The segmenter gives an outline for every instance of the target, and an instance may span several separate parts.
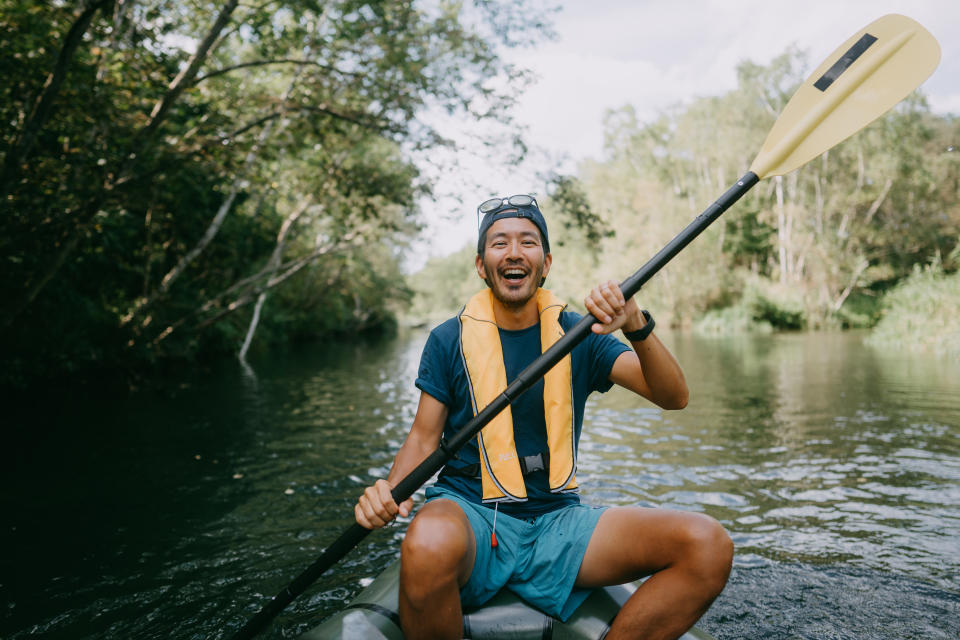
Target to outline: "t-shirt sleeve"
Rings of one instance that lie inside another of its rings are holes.
[[[435,398],[448,407],[452,406],[453,399],[449,387],[449,381],[453,378],[446,369],[449,365],[449,356],[443,342],[438,334],[438,329],[430,333],[422,353],[417,377],[415,381],[415,386]]]
[[[631,348],[610,334],[598,335],[591,332],[587,336],[582,344],[576,348],[586,350],[580,361],[582,366],[589,371],[589,389],[593,391],[606,392],[614,385],[609,378],[614,363],[621,354],[630,350]],[[565,331],[569,331],[584,317],[575,312],[565,311],[561,316],[561,322]]]
[[[618,340],[613,335],[607,334],[603,335],[591,334],[589,339],[593,342],[592,346],[593,356],[592,360],[593,364],[591,373],[593,389],[602,393],[607,391],[614,385],[609,377],[616,359],[622,354],[630,350],[629,346]]]

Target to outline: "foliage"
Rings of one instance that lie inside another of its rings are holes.
[[[406,316],[406,321],[410,324],[436,324],[456,314],[472,295],[486,286],[477,274],[475,266],[476,246],[471,243],[454,253],[447,256],[429,259],[425,267],[409,278],[409,284],[414,293],[412,302]]]
[[[732,299],[728,301],[720,301],[695,321],[693,327],[695,331],[702,334],[728,333],[748,333],[755,332],[766,333],[776,330],[798,330],[806,327],[807,321],[802,299],[795,290],[746,271],[739,270],[734,274],[743,287],[736,291],[730,291]]]
[[[762,182],[661,270],[637,296],[643,305],[655,311],[659,323],[709,332],[723,326],[738,330],[796,329],[841,326],[871,326],[878,318],[878,305],[884,293],[932,255],[951,253],[960,239],[960,119],[932,114],[922,95],[916,93],[866,129],[791,174]],[[661,249],[748,169],[772,124],[808,70],[804,53],[791,49],[764,66],[747,61],[738,66],[738,88],[724,95],[704,97],[673,107],[651,122],[641,122],[629,104],[606,115],[606,158],[582,163],[571,183],[583,208],[616,234],[592,233],[579,224],[560,224],[549,285],[574,304],[598,281],[625,278]]]
[[[932,353],[953,358],[960,357],[960,323],[956,311],[960,306],[960,270],[948,275],[940,262],[936,260],[927,266],[915,265],[910,275],[890,291],[884,300],[882,318],[866,341],[878,347],[907,349]]]
[[[550,181],[552,186],[550,198],[550,202],[560,215],[557,218],[566,230],[578,229],[588,249],[595,247],[602,238],[614,236],[614,232],[599,215],[593,211],[583,186],[576,177],[564,175],[557,175],[552,177]],[[564,241],[562,237],[556,244],[562,247]]]
[[[703,335],[715,335],[722,336],[734,334],[755,333],[769,333],[773,331],[772,325],[767,322],[757,320],[747,305],[738,304],[738,305],[707,311],[694,323],[694,332]]]
[[[307,338],[387,323],[409,292],[396,282],[399,253],[418,226],[415,203],[430,190],[411,160],[413,152],[448,144],[421,116],[429,107],[471,120],[506,122],[523,71],[501,60],[495,47],[531,42],[547,32],[539,11],[525,11],[521,0],[478,0],[466,3],[373,0],[284,0],[263,4],[88,0],[80,3],[0,1],[0,119],[10,125],[0,129],[0,282],[3,367],[6,383],[97,368],[142,367],[145,363],[234,349],[262,323],[261,339]]]

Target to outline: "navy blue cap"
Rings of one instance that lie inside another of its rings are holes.
[[[481,256],[484,252],[484,244],[487,231],[493,223],[499,220],[513,217],[528,219],[536,225],[540,232],[543,244],[544,254],[549,253],[550,249],[546,222],[541,212],[535,204],[524,206],[509,206],[501,211],[496,211],[485,215],[481,222],[478,239],[477,252]]]

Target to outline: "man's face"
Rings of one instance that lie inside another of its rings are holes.
[[[538,228],[529,220],[521,218],[504,218],[496,222],[488,229],[484,245],[485,251],[483,258],[476,256],[477,273],[489,284],[496,299],[508,308],[521,308],[535,295],[543,277],[548,274],[552,258],[550,254],[544,254],[541,237]]]

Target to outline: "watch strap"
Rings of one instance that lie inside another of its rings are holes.
[[[637,342],[645,340],[653,330],[655,326],[655,322],[649,311],[643,309],[641,312],[645,319],[645,323],[643,327],[634,331],[623,331],[623,335],[632,342]]]

